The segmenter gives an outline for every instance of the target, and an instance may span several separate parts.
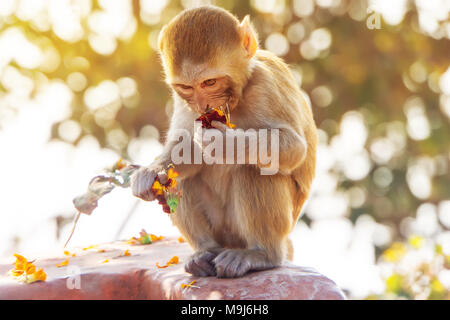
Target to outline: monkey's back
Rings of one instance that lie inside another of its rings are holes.
[[[258,77],[257,81],[263,81],[266,87],[270,81],[271,90],[265,93],[259,92],[262,94],[270,95],[274,98],[269,99],[271,107],[269,112],[275,117],[289,124],[300,134],[304,137],[307,143],[307,149],[306,156],[302,164],[293,170],[290,174],[294,182],[295,188],[293,188],[293,221],[297,221],[300,215],[301,210],[309,194],[312,182],[315,175],[316,161],[317,135],[317,129],[314,120],[311,108],[297,84],[288,66],[284,61],[268,51],[262,50],[258,50],[255,58],[257,62],[253,77]]]

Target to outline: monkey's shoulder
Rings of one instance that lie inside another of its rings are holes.
[[[256,54],[255,55],[255,60],[258,61],[268,68],[273,71],[277,71],[290,72],[287,64],[280,58],[271,52],[266,50],[257,50]]]
[[[258,50],[251,65],[251,75],[243,91],[242,98],[247,110],[257,114],[262,114],[272,119],[276,119],[285,114],[292,114],[305,113],[312,117],[306,109],[306,101],[293,75],[288,66],[284,61],[268,51],[262,50]]]

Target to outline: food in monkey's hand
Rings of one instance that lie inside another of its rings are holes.
[[[98,205],[98,200],[106,194],[110,192],[117,186],[124,188],[129,187],[132,174],[140,168],[140,165],[126,164],[121,158],[112,168],[107,170],[106,174],[97,176],[90,180],[87,192],[73,199],[74,206],[77,208],[80,213],[91,214]],[[163,207],[164,212],[169,213],[174,213],[178,205],[178,199],[181,193],[176,189],[177,184],[175,179],[178,175],[173,166],[169,166],[168,173],[168,180],[164,185],[160,182],[158,177],[156,177],[152,187],[152,191],[158,199],[158,201]]]
[[[234,128],[236,126],[230,122],[230,117],[229,112],[224,112],[223,110],[215,108],[212,108],[195,120],[197,121],[201,121],[202,123],[202,128],[204,128],[208,129],[215,128],[211,125],[212,121],[218,121],[224,124],[230,128]]]
[[[152,191],[159,203],[163,207],[163,211],[169,214],[174,212],[178,206],[180,194],[176,187],[177,185],[175,178],[178,177],[178,173],[170,166],[167,173],[168,179],[166,183],[161,183],[158,176],[156,176],[155,180],[152,186]]]

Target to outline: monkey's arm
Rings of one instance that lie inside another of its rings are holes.
[[[299,167],[304,161],[306,157],[307,147],[307,143],[305,138],[303,132],[297,133],[290,125],[281,124],[277,127],[279,130],[279,164],[280,172],[288,174],[293,170]]]
[[[131,185],[132,192],[135,196],[147,201],[153,201],[155,197],[151,189],[157,175],[161,183],[167,182],[167,171],[170,165],[174,165],[175,169],[179,175],[177,179],[181,180],[194,175],[200,171],[202,165],[194,164],[194,161],[185,161],[188,163],[174,163],[173,154],[174,148],[181,143],[186,143],[191,150],[191,160],[193,160],[194,154],[194,148],[199,148],[192,141],[192,129],[195,118],[190,112],[175,102],[174,112],[171,119],[170,126],[165,144],[162,153],[148,166],[142,167],[132,176]]]
[[[267,169],[272,166],[277,166],[276,170],[284,174],[288,174],[293,170],[297,168],[302,164],[306,157],[307,145],[303,132],[299,134],[290,125],[273,121],[271,127],[262,127],[258,129],[268,129],[263,131],[256,129],[255,133],[258,144],[258,152],[252,152],[249,141],[250,139],[246,141],[244,154],[245,158],[245,164],[256,164],[258,167]],[[249,134],[240,129],[231,129],[222,123],[214,120],[211,125],[223,133],[224,137],[223,140],[226,145],[227,139],[237,137],[237,140],[244,140],[249,137]],[[239,145],[235,144],[234,154],[232,155],[233,159],[228,159],[229,155],[224,152],[224,162],[237,163],[237,158],[239,153],[238,149]],[[268,150],[262,153],[261,148]],[[225,144],[223,149],[226,150]]]

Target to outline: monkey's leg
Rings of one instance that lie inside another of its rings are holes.
[[[213,236],[210,223],[205,214],[204,208],[201,200],[202,190],[202,180],[197,176],[182,180],[180,183],[182,194],[179,205],[175,213],[170,215],[173,223],[180,231],[183,236],[195,251],[195,252],[185,264],[185,271],[196,276],[216,276],[215,267],[212,260],[223,250],[214,239]]]
[[[220,253],[214,260],[218,277],[229,278],[239,277],[251,270],[262,270],[279,266],[287,254],[287,237],[292,228],[294,222],[292,216],[293,202],[292,204],[293,184],[288,176],[277,175],[273,176],[262,176],[247,168],[243,167],[234,177],[232,184],[233,196],[231,209],[235,217],[236,225],[241,235],[247,239],[247,249],[227,249]]]

